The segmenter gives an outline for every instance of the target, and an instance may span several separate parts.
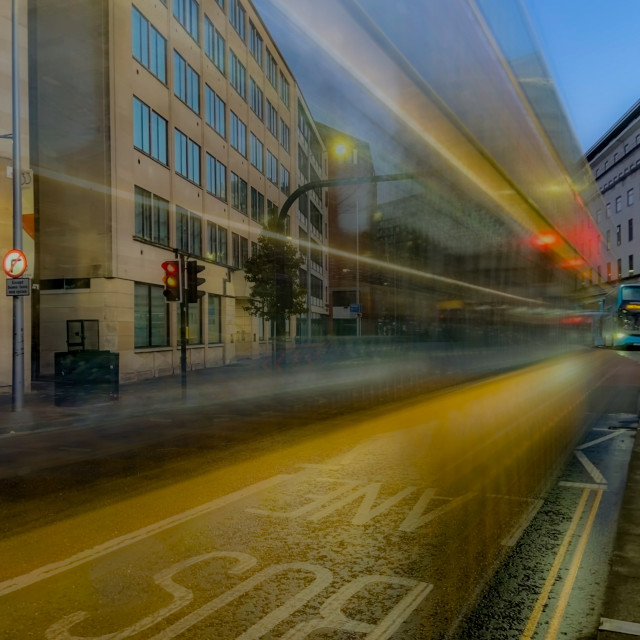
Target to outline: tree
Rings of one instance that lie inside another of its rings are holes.
[[[272,321],[276,330],[276,337],[284,336],[284,320],[289,316],[306,312],[306,288],[300,284],[299,269],[303,263],[303,259],[292,242],[285,234],[284,222],[279,219],[278,213],[269,216],[266,226],[258,240],[257,249],[245,262],[245,279],[252,285],[248,305],[243,309],[252,315],[264,318]]]

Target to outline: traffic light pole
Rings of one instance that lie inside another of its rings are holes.
[[[183,401],[186,397],[187,381],[187,298],[185,289],[186,279],[186,269],[185,256],[181,253],[179,257],[180,263],[180,280],[182,288],[182,293],[180,303],[180,338],[181,354],[180,358],[181,378],[181,385]]]

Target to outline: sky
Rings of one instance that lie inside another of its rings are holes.
[[[582,150],[586,151],[620,118],[640,99],[640,74],[637,69],[640,58],[640,0],[613,0],[603,3],[592,0],[524,0],[542,51]]]

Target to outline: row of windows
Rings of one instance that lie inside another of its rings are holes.
[[[627,233],[629,242],[633,241],[634,235],[634,230],[633,219],[629,219],[627,226]],[[622,225],[616,225],[616,240],[617,246],[621,246],[622,242]],[[607,229],[606,234],[606,244],[608,249],[610,248],[611,240],[611,231]]]
[[[167,305],[163,293],[163,287],[140,283],[135,283],[134,290],[134,348],[165,347],[170,346],[169,318],[172,305]],[[212,344],[222,343],[221,302],[221,295],[208,294],[206,303],[207,313],[206,319],[207,333],[207,343]],[[203,330],[202,304],[198,303],[187,304],[189,329],[188,344],[200,344],[204,342]],[[180,323],[177,315],[175,323]],[[177,314],[180,308],[176,307]]]
[[[195,0],[173,0],[173,14],[176,19],[196,42],[200,43],[199,20],[199,3]],[[204,45],[206,54],[224,74],[224,51],[225,41],[208,16],[204,15]],[[278,66],[275,58],[267,48],[265,59],[265,73],[269,81],[279,92],[280,97],[286,106],[290,107],[290,87],[289,82],[282,71],[278,72]],[[246,40],[246,11],[240,0],[229,0],[228,13],[230,24],[244,43]],[[264,42],[253,22],[249,21],[249,51],[262,69]],[[137,39],[143,26],[139,24],[141,15],[135,10],[138,15],[138,35],[133,36]],[[224,9],[224,0],[217,0],[218,4]]]
[[[165,84],[167,72],[166,65],[166,41],[134,6],[132,10],[133,52],[134,57]],[[200,76],[178,52],[174,50],[173,69],[174,79],[173,83],[175,95],[197,114],[200,114]],[[205,82],[205,117],[208,124],[224,137],[225,133],[224,120],[224,103]],[[224,74],[224,40],[207,17],[205,24],[205,52]],[[280,118],[280,136],[278,136],[278,112],[267,99],[267,128],[282,145],[285,150],[290,151],[290,136],[289,127],[284,120]],[[246,68],[239,60],[233,51],[229,50],[230,83],[242,98],[246,100]],[[264,119],[264,93],[253,77],[249,80],[249,105],[260,120]],[[218,103],[213,106],[212,101]]]
[[[211,221],[206,221],[203,238],[203,217],[176,204],[175,209],[175,245],[178,249],[225,265],[230,264],[237,268],[243,268],[244,264],[241,253],[233,252],[229,264],[227,251],[227,229]],[[166,247],[170,247],[170,205],[167,200],[139,186],[134,187],[134,227],[136,236]],[[235,207],[247,214],[248,184],[231,171],[231,198]],[[265,196],[251,186],[250,191],[250,214],[252,219],[263,225],[265,218]],[[277,212],[277,205],[270,200],[266,200],[266,212],[270,215]]]
[[[623,157],[629,153],[630,149],[630,143],[624,143],[623,148]],[[615,151],[613,155],[612,167],[618,160],[619,153]],[[636,134],[635,139],[635,146],[640,145],[640,134]],[[609,161],[605,160],[602,170],[603,172],[607,170],[609,166]],[[599,177],[601,169],[598,167],[596,170],[596,177]]]
[[[155,112],[150,107],[134,96],[133,101],[133,133],[134,147],[168,167],[168,146],[167,141],[168,121]],[[174,161],[176,173],[197,185],[202,186],[201,167],[201,146],[177,128],[174,131]],[[205,187],[208,192],[226,201],[226,166],[205,151]],[[277,156],[266,150],[266,177],[286,195],[290,194],[290,173],[283,164],[279,166]],[[224,134],[224,123],[225,105],[209,88],[207,95],[207,120],[219,133]],[[230,143],[242,156],[247,157],[247,128],[234,112],[230,110]],[[250,160],[253,166],[262,172],[264,168],[264,144],[251,132]],[[232,205],[246,214],[246,198],[235,198],[232,190]]]

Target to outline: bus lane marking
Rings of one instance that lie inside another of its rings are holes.
[[[0,582],[0,597],[21,589],[45,579],[81,565],[145,539],[168,529],[242,500],[247,497],[263,491],[286,481],[293,477],[291,474],[279,474],[194,508],[113,539],[60,561],[48,564],[23,575]]]

